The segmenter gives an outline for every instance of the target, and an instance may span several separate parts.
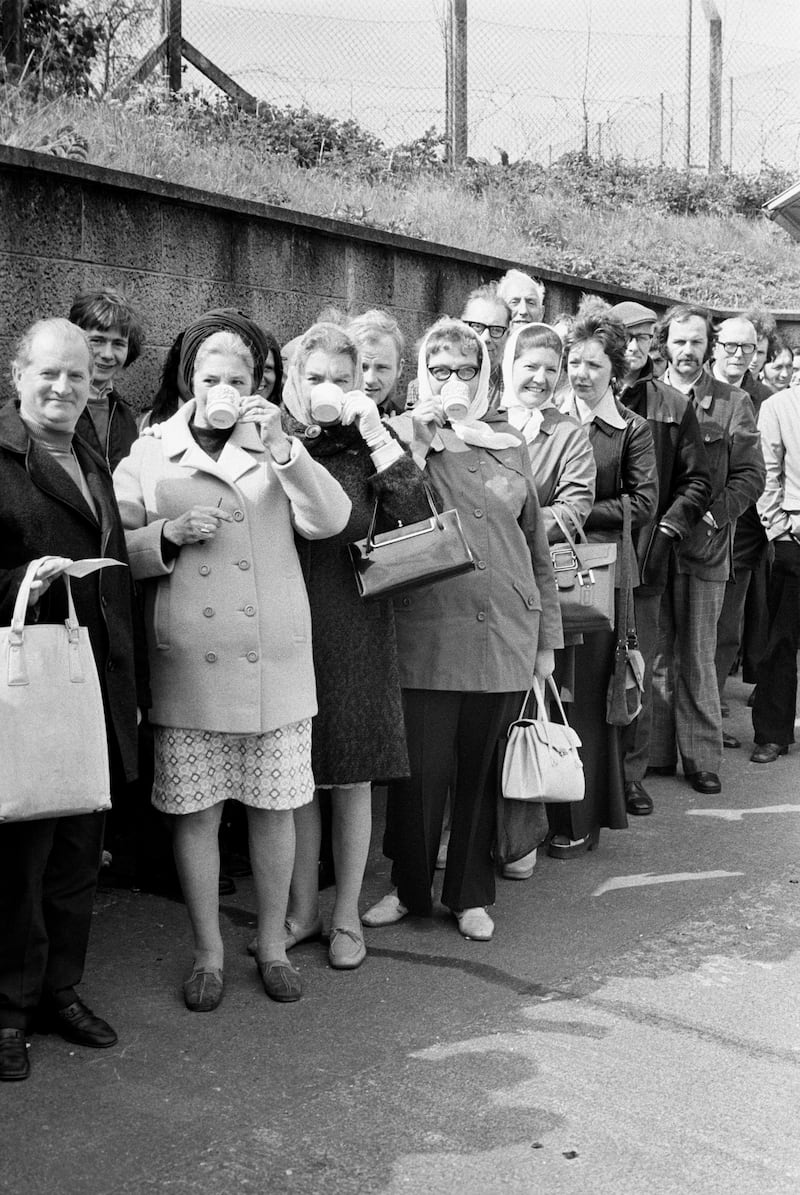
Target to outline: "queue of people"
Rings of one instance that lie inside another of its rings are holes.
[[[792,350],[759,311],[713,325],[704,308],[678,304],[662,316],[638,303],[584,299],[577,313],[543,323],[544,287],[516,269],[466,295],[459,318],[440,317],[419,340],[415,378],[401,398],[406,342],[393,315],[373,308],[351,320],[330,311],[281,350],[273,334],[240,310],[214,308],[181,331],[166,356],[159,390],[138,420],[115,386],[142,349],[142,322],[126,297],[106,288],[77,295],[67,319],[43,319],[22,334],[11,366],[17,397],[0,411],[0,613],[7,624],[26,566],[40,559],[27,618],[47,622],[62,618],[66,595],[60,576],[72,559],[106,556],[126,566],[73,582],[79,619],[88,629],[101,683],[118,836],[139,836],[148,817],[168,831],[191,936],[182,994],[189,1012],[211,1012],[225,996],[225,946],[220,926],[220,830],[227,801],[241,810],[255,892],[257,931],[249,945],[266,995],[280,1004],[300,999],[304,982],[288,954],[300,942],[325,937],[330,967],[355,971],[368,956],[365,931],[434,912],[436,867],[444,867],[441,900],[464,939],[486,942],[495,932],[496,879],[529,880],[540,849],[566,862],[598,847],[602,831],[655,812],[646,775],[682,773],[698,792],[717,792],[724,735],[721,690],[745,641],[755,689],[755,762],[775,762],[792,743],[796,675],[800,460],[790,417]],[[103,813],[0,825],[0,1080],[24,1080],[30,1071],[27,1038],[42,1023],[75,1044],[102,1049],[117,1042],[116,1030],[84,1004],[79,992],[104,833]],[[550,548],[574,537],[613,545],[631,561],[635,627],[644,662],[641,713],[624,729],[608,723],[606,699],[620,629],[564,634]],[[566,805],[504,802],[499,780],[507,731],[533,682],[554,677],[581,746],[586,798]],[[379,601],[364,602],[356,587],[348,545],[368,534],[428,519],[432,511],[457,510],[475,568]],[[375,784],[388,788],[383,849],[391,865],[391,889],[369,909],[361,908]],[[318,864],[328,848],[336,881],[330,924],[321,921]]]

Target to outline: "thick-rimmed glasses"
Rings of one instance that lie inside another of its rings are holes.
[[[489,325],[476,321],[470,321],[466,320],[465,323],[480,336],[488,330],[491,338],[498,341],[508,330],[508,326],[494,325]]]
[[[741,351],[742,355],[746,356],[751,355],[755,352],[757,345],[751,342],[719,342],[721,346],[726,354],[731,357],[736,355],[737,351]]]
[[[640,348],[644,350],[649,347],[653,340],[653,334],[645,332],[638,333],[628,332],[627,335],[627,342],[635,341]]]
[[[465,365],[454,369],[446,366],[439,366],[429,367],[429,373],[438,381],[446,382],[453,375],[466,382],[475,378],[479,372],[479,367],[475,365]]]

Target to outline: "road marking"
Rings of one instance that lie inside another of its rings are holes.
[[[691,809],[686,812],[691,816],[707,816],[729,821],[742,821],[745,814],[754,813],[766,814],[771,813],[800,813],[800,805],[790,805],[786,804],[761,807],[755,807],[748,809],[733,809],[729,808],[719,809]]]
[[[613,890],[668,883],[736,877],[746,873],[715,870],[716,871],[671,873],[667,874],[645,873],[636,875],[616,877],[604,882],[594,891],[593,896],[598,896]]]

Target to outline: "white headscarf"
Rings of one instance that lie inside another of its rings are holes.
[[[282,395],[283,403],[298,423],[307,427],[316,423],[311,410],[310,400],[305,397],[300,364],[303,345],[307,337],[324,329],[331,329],[349,341],[347,333],[337,324],[319,323],[312,326],[298,339],[287,374]]]
[[[507,433],[494,431],[483,419],[489,409],[490,360],[484,344],[471,328],[459,320],[452,319],[446,322],[474,340],[480,348],[480,370],[476,392],[469,405],[466,417],[450,424],[453,433],[466,444],[479,447],[501,449],[518,446],[518,438]],[[428,341],[434,335],[438,336],[443,330],[440,321],[426,333],[421,343],[418,359],[418,370],[419,402],[432,396],[432,391],[427,362]],[[445,446],[437,435],[430,446],[436,450]]]
[[[518,326],[511,333],[505,347],[502,365],[503,389],[503,404],[507,413],[509,423],[522,433],[527,443],[531,444],[540,431],[543,420],[543,412],[549,407],[555,407],[552,394],[539,408],[532,408],[526,405],[519,399],[513,384],[513,367],[516,356],[516,347],[520,335],[527,329],[535,329],[554,333],[560,337],[556,329],[549,325],[537,322]],[[559,364],[559,372],[563,363],[563,346]]]

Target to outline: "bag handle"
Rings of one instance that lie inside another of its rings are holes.
[[[550,512],[563,533],[567,542],[570,546],[576,556],[578,555],[576,542],[567,526],[565,521],[555,508],[550,506]],[[578,524],[575,520],[577,543],[589,543],[582,526]]]
[[[374,549],[375,545],[374,541],[376,524],[380,498],[376,497],[365,544],[365,554],[369,554]],[[434,501],[433,494],[427,481],[423,479],[423,488],[434,520],[439,531],[443,531],[444,527]]]
[[[29,562],[18,592],[12,615],[11,626],[11,642],[17,641],[21,642],[24,634],[25,618],[29,602],[31,590],[36,573],[41,565],[49,557],[40,557]],[[71,631],[78,629],[78,621],[68,574],[65,571],[62,575],[67,589],[68,613],[66,624]]]
[[[538,678],[534,675],[532,686],[526,693],[520,713],[517,720],[522,720],[529,700],[533,692],[537,706],[538,720],[546,723],[551,721],[548,715],[545,703],[545,693]],[[569,725],[567,717],[563,707],[558,688],[551,674],[547,679],[547,687],[551,693],[565,725]]]
[[[630,496],[625,492],[621,496],[623,518],[620,581],[620,600],[619,623],[617,638],[621,645],[636,646],[636,634],[632,586],[632,513]]]

